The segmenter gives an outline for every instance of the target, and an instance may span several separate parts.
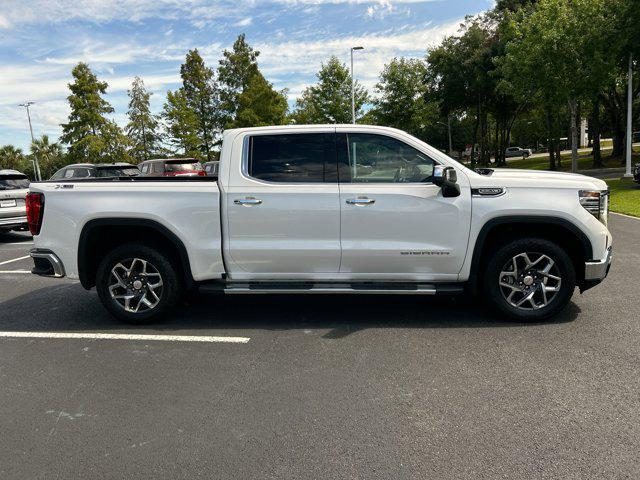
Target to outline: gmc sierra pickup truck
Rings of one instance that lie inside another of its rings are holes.
[[[385,127],[350,125],[298,126],[229,129],[223,135],[218,177],[129,177],[32,183],[27,199],[28,221],[34,240],[34,274],[78,279],[87,290],[94,287],[107,310],[123,321],[138,323],[153,321],[179,303],[184,292],[202,290],[233,294],[364,294],[425,295],[467,293],[485,299],[502,315],[521,320],[539,320],[551,317],[565,307],[577,286],[582,292],[604,280],[612,259],[612,238],[607,228],[608,192],[604,181],[580,175],[550,172],[500,169],[471,170],[421,141],[401,131]]]

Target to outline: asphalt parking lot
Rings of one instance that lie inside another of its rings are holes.
[[[99,304],[95,291],[87,292],[75,281],[38,278],[28,274],[30,239],[24,234],[0,235],[0,479],[80,478],[361,479],[518,478],[639,478],[640,470],[640,220],[612,215],[609,224],[614,236],[615,260],[608,280],[582,296],[576,291],[572,305],[550,324],[510,324],[462,298],[370,297],[205,297],[186,306],[163,324],[150,327],[126,327],[112,319]],[[166,339],[8,338],[5,332],[157,335]],[[172,341],[170,336],[214,337],[202,342]],[[244,339],[228,344],[225,338]]]

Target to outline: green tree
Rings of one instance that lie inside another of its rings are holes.
[[[140,162],[148,159],[155,155],[158,149],[161,138],[158,129],[158,118],[150,112],[150,96],[153,94],[147,91],[141,78],[136,76],[131,87],[127,92],[130,100],[128,114],[129,121],[125,129],[125,131],[131,143],[130,155]]]
[[[610,33],[613,26],[607,0],[539,0],[535,8],[520,15],[512,24],[514,37],[507,46],[503,72],[508,82],[516,94],[522,97],[531,95],[533,89],[539,101],[545,104],[551,124],[552,111],[557,111],[559,105],[566,105],[569,110],[572,152],[572,170],[577,170],[577,131],[579,102],[590,99],[610,83],[616,60],[620,42]],[[554,168],[554,161],[550,152],[550,164]]]
[[[259,73],[257,59],[260,53],[252,48],[246,41],[245,34],[240,34],[234,43],[231,50],[224,50],[223,57],[219,62],[217,74],[220,88],[220,97],[221,123],[225,128],[236,120],[236,116],[240,108],[240,95],[247,90],[254,76]]]
[[[200,140],[198,134],[198,119],[196,114],[189,106],[183,89],[179,89],[174,92],[170,91],[167,92],[167,98],[162,115],[165,123],[168,141],[175,153],[189,157],[200,158],[201,154],[200,147]]]
[[[126,148],[128,141],[118,126],[105,116],[113,112],[113,107],[101,96],[106,93],[107,83],[99,81],[86,63],[79,63],[72,71],[73,83],[67,84],[72,94],[67,97],[71,109],[68,122],[61,125],[63,129],[61,141],[69,145],[68,150],[68,157],[71,162],[90,162],[94,163],[120,161],[127,160]]]
[[[249,81],[248,85],[240,94],[237,99],[238,107],[234,120],[230,126],[234,128],[285,124],[288,107],[286,91],[280,92],[274,90],[272,85],[266,80],[260,72],[256,72]]]
[[[23,172],[29,167],[27,158],[21,149],[13,146],[14,145],[5,145],[0,148],[0,169],[8,169],[17,170]]]
[[[497,0],[495,8],[495,12],[502,12],[509,11],[514,12],[524,7],[530,7],[534,5],[538,0]]]
[[[43,135],[43,136],[33,141],[31,145],[31,156],[37,158],[39,163],[42,179],[45,180],[51,177],[56,171],[64,166],[68,163],[63,147],[58,142],[50,142],[48,135]]]
[[[347,66],[339,61],[337,57],[332,56],[327,63],[323,63],[320,70],[317,74],[318,83],[306,88],[296,103],[296,110],[291,117],[298,124],[336,123],[351,123],[351,76]],[[355,88],[355,102],[356,120],[364,114],[362,109],[369,99],[366,89],[356,81]]]
[[[446,117],[456,112],[463,112],[474,117],[471,158],[472,166],[475,165],[476,151],[476,143],[479,147],[480,163],[487,164],[490,158],[489,125],[489,115],[495,94],[495,80],[491,73],[495,68],[492,44],[495,40],[490,21],[488,17],[470,18],[462,27],[460,35],[448,37],[437,47],[430,50],[427,55],[428,71],[427,80],[429,87],[429,94],[439,101],[443,116]]]
[[[180,72],[183,81],[182,92],[186,105],[195,115],[197,129],[196,133],[200,141],[198,147],[199,153],[198,157],[208,161],[213,159],[215,155],[213,151],[215,139],[219,132],[219,106],[217,85],[214,80],[214,74],[212,69],[206,66],[197,49],[187,52],[185,63],[181,65]]]
[[[389,64],[385,65],[380,75],[380,79],[375,88],[378,95],[373,101],[373,108],[368,112],[367,120],[375,124],[402,129],[420,138],[425,138],[440,128],[436,126],[439,120],[439,107],[437,102],[429,101],[425,81],[427,70],[425,62],[417,59],[394,58]]]

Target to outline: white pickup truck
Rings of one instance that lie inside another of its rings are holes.
[[[349,125],[263,127],[229,130],[224,133],[218,177],[149,177],[32,182],[27,202],[29,225],[34,238],[34,274],[78,279],[87,290],[95,286],[103,304],[114,316],[129,322],[149,322],[166,313],[188,291],[196,289],[234,294],[394,294],[423,295],[464,293],[483,297],[503,315],[520,320],[541,320],[556,314],[568,303],[576,286],[583,291],[601,282],[607,275],[612,256],[612,238],[607,228],[608,192],[605,182],[585,176],[562,173],[501,169],[472,171],[429,145],[401,131],[385,127]]]

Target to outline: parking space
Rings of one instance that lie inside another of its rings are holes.
[[[31,236],[27,233],[21,232],[10,232],[8,233],[0,233],[0,271],[30,271],[32,262],[28,257],[28,253],[33,244]]]
[[[99,304],[95,291],[87,292],[76,282],[0,272],[0,478],[368,478],[637,478],[640,472],[640,385],[638,381],[640,332],[640,220],[611,216],[616,259],[606,283],[575,298],[569,308],[549,324],[511,324],[463,298],[371,297],[332,296],[322,297],[203,297],[181,307],[164,323],[146,327],[127,327],[112,319]],[[0,243],[1,261],[26,255],[31,245],[12,245]],[[12,268],[26,269],[30,262],[16,261]]]

